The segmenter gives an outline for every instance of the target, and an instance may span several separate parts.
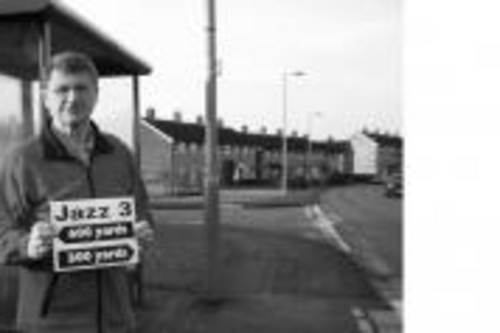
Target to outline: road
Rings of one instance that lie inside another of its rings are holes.
[[[350,256],[356,259],[369,273],[372,283],[401,316],[403,308],[403,230],[404,226],[403,219],[403,199],[388,198],[384,196],[383,189],[380,185],[336,187],[324,193],[321,198],[321,207],[336,232],[349,249]]]
[[[372,186],[358,186],[334,188],[324,193],[321,199],[321,205],[326,214],[333,220],[338,220],[337,227],[349,245],[361,251],[370,252],[371,256],[382,262],[388,270],[386,273],[395,278],[401,278],[403,269],[403,237],[403,218],[402,213],[403,199],[386,198],[383,194],[382,186],[374,185]]]

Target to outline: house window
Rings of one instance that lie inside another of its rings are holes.
[[[226,144],[223,148],[223,153],[227,155],[230,155],[231,153],[231,146],[227,145]]]
[[[185,153],[186,151],[186,144],[182,142],[181,142],[177,144],[177,152],[181,153]]]

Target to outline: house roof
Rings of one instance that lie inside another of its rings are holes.
[[[372,139],[377,143],[382,146],[390,147],[401,148],[403,144],[403,140],[402,137],[393,135],[384,134],[373,132],[365,132],[363,133]]]
[[[266,150],[280,150],[282,147],[282,137],[278,135],[248,133],[237,131],[231,128],[223,127],[219,129],[219,145],[224,146],[256,147]],[[180,142],[189,144],[193,143],[201,145],[205,140],[205,126],[200,124],[175,121],[144,118],[145,122],[159,130],[166,135],[170,137],[176,142]],[[312,141],[312,149],[315,151],[326,151],[334,153],[346,152],[350,148],[348,141]],[[308,148],[308,142],[307,138],[301,137],[288,137],[288,150],[292,152],[305,152]]]
[[[57,0],[0,0],[0,60],[0,71],[6,74],[29,79],[37,79],[39,75],[39,40],[43,22],[47,22],[50,27],[51,52],[55,53],[67,50],[84,52],[93,58],[101,76],[145,75],[151,72],[151,67],[138,58],[79,16],[74,12]]]
[[[335,154],[340,153],[346,153],[350,151],[351,149],[351,145],[349,141],[344,141],[346,140],[338,141],[329,140],[325,141],[313,141],[312,146],[312,150],[315,151],[324,151]]]
[[[143,120],[156,128],[166,135],[172,138],[175,142],[202,144],[205,140],[205,130],[203,125],[192,123],[185,123],[177,121],[163,120],[154,120],[146,118]],[[237,141],[234,137],[234,133],[228,129],[219,130],[219,143],[222,145],[228,142],[233,142]]]

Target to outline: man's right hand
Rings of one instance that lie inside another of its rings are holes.
[[[32,226],[31,231],[29,236],[27,254],[32,259],[40,259],[48,255],[52,250],[52,246],[53,240],[56,234],[54,227],[50,223],[43,221],[39,221]]]

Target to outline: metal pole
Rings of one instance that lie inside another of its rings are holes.
[[[310,135],[308,139],[307,156],[307,167],[306,172],[307,172],[306,176],[306,180],[307,180],[309,184],[312,180],[312,138]]]
[[[35,133],[34,130],[34,114],[32,94],[33,90],[31,81],[25,79],[21,80],[22,89],[21,87],[22,99],[22,104],[23,134],[22,132],[23,138],[27,138],[31,136]]]
[[[287,133],[288,111],[288,75],[298,76],[302,76],[306,74],[301,71],[288,72],[286,71],[282,73],[282,90],[283,120],[282,143],[282,173],[281,184],[282,194],[285,195],[288,190],[288,186],[287,182],[288,178],[288,152]]]
[[[219,271],[218,266],[219,262],[218,258],[219,236],[219,177],[217,153],[218,141],[217,110],[217,64],[216,41],[216,13],[215,0],[208,0],[207,16],[208,22],[207,30],[208,44],[208,74],[206,86],[206,115],[205,138],[205,184],[204,188],[205,200],[205,218],[206,234],[207,256],[207,273],[206,280],[207,296],[212,299],[216,296],[218,276]]]
[[[46,19],[41,19],[39,22],[38,54],[39,74],[40,83],[39,92],[39,103],[40,111],[39,109],[40,122],[35,130],[39,133],[45,125],[47,117],[48,116],[44,105],[44,99],[43,94],[47,87],[48,79],[48,69],[51,56],[51,29],[50,22]]]
[[[307,143],[306,162],[306,179],[308,182],[312,180],[312,169],[313,165],[312,161],[313,145],[312,137],[313,131],[313,124],[314,118],[315,116],[319,117],[323,114],[320,112],[310,112],[308,115],[307,123],[308,139]]]
[[[283,118],[282,123],[283,121],[282,138],[282,162],[281,183],[281,187],[283,195],[287,194],[288,185],[287,187],[288,171],[288,156],[287,147],[287,117],[288,119],[287,110],[287,72],[282,73],[282,102],[283,112],[282,116]]]
[[[311,169],[311,161],[312,139],[312,114],[308,112],[307,125],[307,143],[305,161],[306,161],[305,166],[305,171],[306,185],[309,186],[309,183],[311,179]]]
[[[141,152],[140,139],[140,124],[141,120],[140,113],[140,84],[139,77],[135,74],[132,78],[132,83],[133,105],[133,122],[132,126],[133,136],[133,148],[135,153],[136,163],[137,167],[140,167]]]
[[[135,155],[135,160],[136,166],[140,173],[141,163],[141,156],[140,133],[140,124],[141,120],[140,115],[140,83],[138,75],[134,75],[132,78],[133,109],[133,120],[132,124],[133,138],[132,142]],[[133,290],[135,299],[134,300],[138,306],[143,306],[143,297],[144,293],[143,284],[143,267],[142,260],[140,260],[140,263],[136,266],[134,274],[134,283]]]

